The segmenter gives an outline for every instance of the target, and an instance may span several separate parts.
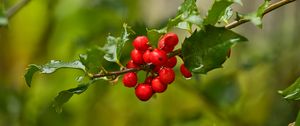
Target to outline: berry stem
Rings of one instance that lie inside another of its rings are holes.
[[[152,66],[150,65],[145,65],[144,67],[134,68],[126,69],[118,71],[107,72],[105,73],[93,74],[91,77],[92,79],[97,78],[108,76],[118,76],[122,74],[124,74],[130,72],[136,72],[142,70],[146,70],[150,68]],[[266,14],[289,3],[296,1],[297,0],[282,0],[272,4],[264,11],[263,16]],[[240,25],[250,21],[251,20],[245,19],[241,19],[232,22],[225,26],[225,28],[230,29],[234,28]],[[169,53],[168,56],[168,57],[179,56],[181,57],[181,49],[178,49],[174,51]]]
[[[124,66],[123,66],[121,62],[118,60],[116,62],[121,68],[122,69],[126,67]]]

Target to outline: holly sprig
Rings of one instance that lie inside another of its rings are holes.
[[[264,15],[278,8],[297,0],[282,0],[272,4],[270,4],[270,0],[265,0],[263,4],[254,12],[250,14],[242,14],[231,9],[231,4],[242,4],[240,0],[216,0],[205,17],[201,16],[196,5],[196,0],[185,0],[179,7],[176,16],[170,19],[164,28],[158,29],[152,29],[144,28],[152,46],[156,46],[158,41],[161,36],[167,33],[172,29],[176,28],[189,32],[190,36],[184,39],[184,41],[180,48],[168,54],[168,57],[178,56],[182,58],[187,68],[194,74],[205,74],[210,71],[217,68],[221,68],[223,63],[228,59],[227,54],[231,47],[237,43],[244,42],[248,39],[229,29],[233,28],[247,22],[251,22],[260,27],[262,27],[262,19]],[[135,29],[124,23],[122,33],[119,37],[108,35],[106,44],[102,47],[96,46],[87,50],[86,54],[81,54],[77,60],[70,62],[65,62],[53,60],[43,65],[30,64],[27,69],[25,75],[26,84],[31,88],[32,79],[33,75],[38,72],[44,74],[50,74],[62,68],[75,69],[81,70],[83,74],[82,78],[89,78],[87,79],[80,79],[77,87],[62,91],[54,98],[53,106],[59,113],[62,109],[62,105],[68,101],[74,94],[80,94],[87,90],[89,86],[99,80],[115,81],[120,75],[130,72],[135,72],[149,69],[151,65],[144,65],[143,67],[126,69],[120,60],[123,56],[129,54],[123,54],[126,43],[130,42],[131,38],[137,34],[133,29]],[[106,66],[107,62],[119,65],[119,70],[115,71],[110,71]]]

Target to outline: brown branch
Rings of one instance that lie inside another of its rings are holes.
[[[126,69],[118,71],[109,72],[107,73],[95,74],[90,77],[93,78],[98,78],[108,76],[118,76],[125,73],[130,72],[134,72],[142,70],[146,70],[147,68],[151,68],[151,65],[147,65],[142,68],[136,68]],[[263,16],[268,13],[280,7],[292,2],[297,1],[295,0],[282,0],[271,5],[264,11]],[[225,26],[225,28],[230,29],[234,28],[235,27],[250,21],[251,20],[246,19],[242,19],[240,20],[231,22],[231,23]],[[181,56],[181,49],[178,49],[168,54],[168,57],[179,56]]]
[[[12,7],[7,10],[6,15],[7,18],[11,18],[13,16],[27,4],[30,0],[23,0],[19,2]]]
[[[181,49],[178,49],[168,54],[169,59],[171,57],[173,57],[179,55],[181,55]]]
[[[136,72],[142,70],[142,68],[129,68],[131,69],[126,69],[118,71],[114,71],[105,73],[96,74],[92,75],[91,79],[92,78],[98,78],[108,76],[117,76],[125,73],[132,72]]]
[[[116,76],[130,72],[136,72],[142,70],[146,70],[152,67],[151,65],[145,65],[144,67],[136,68],[125,69],[120,71],[115,71],[104,73],[97,74],[91,75],[91,78],[98,78],[108,76]],[[178,49],[168,54],[168,57],[172,57],[178,55],[182,54],[181,53],[181,49]]]
[[[263,16],[268,13],[280,7],[292,2],[297,1],[295,0],[282,0],[277,2],[273,4],[272,4],[264,11]],[[242,19],[240,20],[231,22],[231,23],[225,26],[225,28],[230,29],[234,28],[235,27],[250,21],[249,19]]]

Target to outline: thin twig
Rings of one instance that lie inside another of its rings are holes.
[[[129,72],[134,72],[142,70],[145,70],[145,68],[129,68],[131,69],[126,69],[118,71],[108,72],[106,74],[100,73],[102,74],[95,74],[91,77],[94,78],[98,78],[108,76],[116,76]],[[263,16],[268,13],[280,7],[292,2],[297,1],[295,0],[282,0],[271,5],[264,11]],[[242,19],[240,20],[231,22],[231,23],[225,26],[225,28],[230,29],[234,28],[235,27],[250,21],[251,20],[246,19]],[[181,49],[178,49],[168,54],[168,57],[179,56],[181,55]],[[151,65],[148,65],[144,66],[150,68]]]
[[[146,70],[146,69],[151,67],[151,65],[146,65],[145,67],[133,68],[128,69],[126,68],[123,70],[110,72],[95,74],[90,77],[93,78],[98,78],[108,76],[114,76],[112,75],[116,76],[130,72],[134,72],[142,70]],[[168,57],[172,57],[178,55],[182,54],[181,53],[181,49],[178,49],[168,54]]]
[[[264,11],[263,16],[268,13],[280,7],[292,2],[297,1],[295,0],[282,0],[277,2],[273,4],[272,4]],[[250,21],[249,19],[242,19],[240,20],[231,22],[231,23],[225,26],[225,28],[230,29],[234,28],[235,27]]]
[[[13,16],[27,4],[30,0],[22,0],[16,4],[12,7],[7,10],[6,14],[7,18],[11,18]]]
[[[94,78],[98,78],[108,76],[114,76],[112,75],[116,76],[126,73],[131,72],[135,72],[143,69],[141,68],[129,68],[131,69],[126,69],[118,71],[116,71],[108,72],[104,74],[105,73],[95,74],[91,77]]]

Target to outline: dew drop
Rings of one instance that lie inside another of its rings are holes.
[[[77,77],[76,81],[79,82],[81,82],[84,78],[84,76],[80,76],[78,77]]]

